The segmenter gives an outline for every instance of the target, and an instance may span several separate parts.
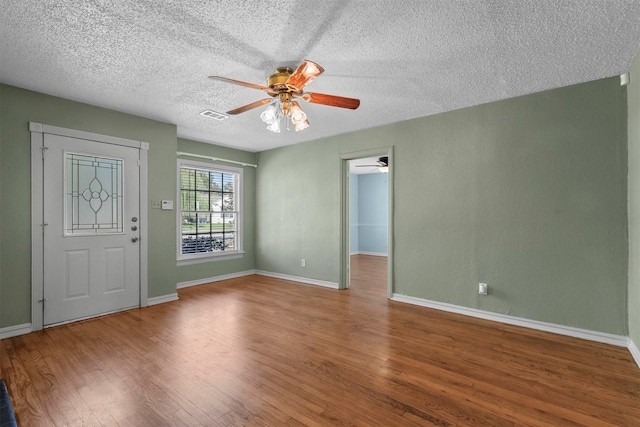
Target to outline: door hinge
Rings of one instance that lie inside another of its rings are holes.
[[[140,166],[141,166],[141,159],[137,159],[137,165]]]
[[[49,300],[46,298],[42,298],[44,299],[38,300],[38,303],[43,303]]]
[[[46,151],[50,149],[49,147],[42,146],[41,148],[40,146],[42,153],[42,159],[46,158],[45,157],[45,155]]]

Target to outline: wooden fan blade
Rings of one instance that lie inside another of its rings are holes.
[[[269,103],[273,100],[270,98],[266,98],[237,108],[229,111],[225,114],[234,115],[236,115],[247,111],[261,106]]]
[[[267,87],[251,83],[241,81],[224,77],[220,76],[209,76],[209,79],[222,81],[238,85],[256,89],[261,90],[267,90]]]
[[[286,83],[287,86],[292,86],[301,91],[305,85],[309,83],[325,71],[320,65],[308,60],[304,60],[294,72],[288,79]]]
[[[307,92],[302,95],[302,98],[306,101],[312,103],[320,104],[337,107],[346,108],[354,110],[358,108],[360,104],[360,100],[359,99],[343,97],[339,96],[323,94],[311,92]]]

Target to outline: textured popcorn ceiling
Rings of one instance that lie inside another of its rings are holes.
[[[103,0],[0,0],[0,82],[178,125],[178,136],[253,151],[258,151],[343,133],[625,73],[640,45],[640,1],[618,0],[470,0],[448,1],[350,0],[328,1],[292,0],[265,1]],[[269,133],[259,118],[262,107],[220,122],[198,114],[206,109],[222,112],[265,97],[260,91],[206,79],[210,75],[220,75],[263,85],[276,66],[295,66],[305,58],[323,65],[326,72],[309,85],[306,90],[359,98],[362,106],[356,111],[302,103],[312,125],[302,132]]]

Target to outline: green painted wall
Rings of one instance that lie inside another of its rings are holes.
[[[259,166],[256,179],[256,223],[257,269],[266,271],[336,282],[338,277],[340,261],[339,256],[340,241],[339,228],[340,213],[339,209],[340,167],[338,138],[311,143],[299,144],[259,153]],[[306,267],[301,267],[301,258],[306,259]]]
[[[627,335],[627,205],[626,92],[616,77],[465,109],[260,153],[256,182],[257,269],[335,282],[339,281],[340,178],[340,153],[394,145],[394,273],[395,293],[538,320],[616,334]],[[477,296],[477,282],[488,282],[491,296]],[[303,256],[308,267],[299,267]]]
[[[2,97],[0,101],[2,138],[1,177],[3,201],[0,208],[2,219],[0,227],[3,238],[0,243],[2,278],[1,327],[30,322],[31,267],[30,262],[30,135],[27,123],[31,121],[50,125],[149,142],[149,199],[175,199],[176,181],[173,175],[164,172],[175,169],[176,131],[175,126],[9,86],[2,85]],[[171,213],[149,209],[149,297],[175,293],[175,217]]]
[[[175,167],[176,149],[261,164],[258,170],[245,167],[245,257],[241,259],[175,267],[175,211],[149,210],[150,252],[149,284],[150,298],[175,292],[175,283],[258,268],[262,270],[338,282],[340,260],[340,154],[394,145],[394,280],[396,293],[560,324],[630,336],[638,341],[638,282],[627,287],[627,275],[635,274],[635,263],[628,264],[627,213],[627,89],[620,87],[616,77],[335,137],[254,154],[176,138],[175,126],[0,84],[0,252],[0,328],[30,322],[30,137],[27,123],[31,121],[150,142],[149,200],[176,199]],[[631,141],[639,141],[638,122],[630,119],[630,174],[638,173]],[[489,282],[490,296],[481,298],[476,292],[478,281]],[[637,116],[637,104],[629,97],[629,111]],[[640,240],[631,237],[631,253]],[[635,224],[633,213],[628,217],[631,230]],[[300,258],[306,258],[307,267],[300,267]]]
[[[243,167],[243,249],[245,253],[242,258],[223,261],[216,261],[177,267],[177,283],[251,270],[255,269],[255,259],[256,255],[255,246],[255,187],[256,169],[252,167]],[[178,151],[210,156],[252,164],[257,164],[257,154],[224,147],[182,139],[178,139]]]
[[[30,121],[113,136],[149,142],[149,200],[176,199],[176,149],[255,163],[255,154],[186,140],[177,141],[176,126],[5,85],[0,85],[0,193],[2,197],[0,207],[0,296],[0,328],[31,322],[30,207],[30,134],[27,126]],[[255,196],[255,169],[245,167],[245,208],[250,212],[245,217],[245,247],[247,254],[243,259],[181,267],[176,267],[176,211],[149,210],[149,297],[161,296],[174,293],[178,282],[237,272],[255,268],[254,226]]]
[[[629,321],[629,335],[636,346],[640,346],[640,57],[637,55],[630,68],[631,83],[627,86],[628,90],[628,145],[629,167],[628,187],[629,233],[629,278],[628,299]]]

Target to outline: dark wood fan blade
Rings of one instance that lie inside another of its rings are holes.
[[[222,81],[238,85],[256,89],[261,90],[265,90],[268,88],[267,87],[251,83],[241,81],[224,77],[220,76],[209,76],[209,79]]]
[[[325,71],[320,65],[308,60],[304,60],[289,78],[286,82],[287,86],[292,86],[301,91],[305,85],[309,83]]]
[[[261,106],[269,103],[273,100],[270,98],[266,98],[237,108],[229,111],[225,114],[234,115],[236,115],[247,111]]]
[[[312,103],[320,104],[337,107],[352,109],[354,110],[358,108],[360,104],[360,100],[359,99],[343,97],[339,96],[323,94],[311,92],[307,92],[302,95],[302,98],[306,101]]]

